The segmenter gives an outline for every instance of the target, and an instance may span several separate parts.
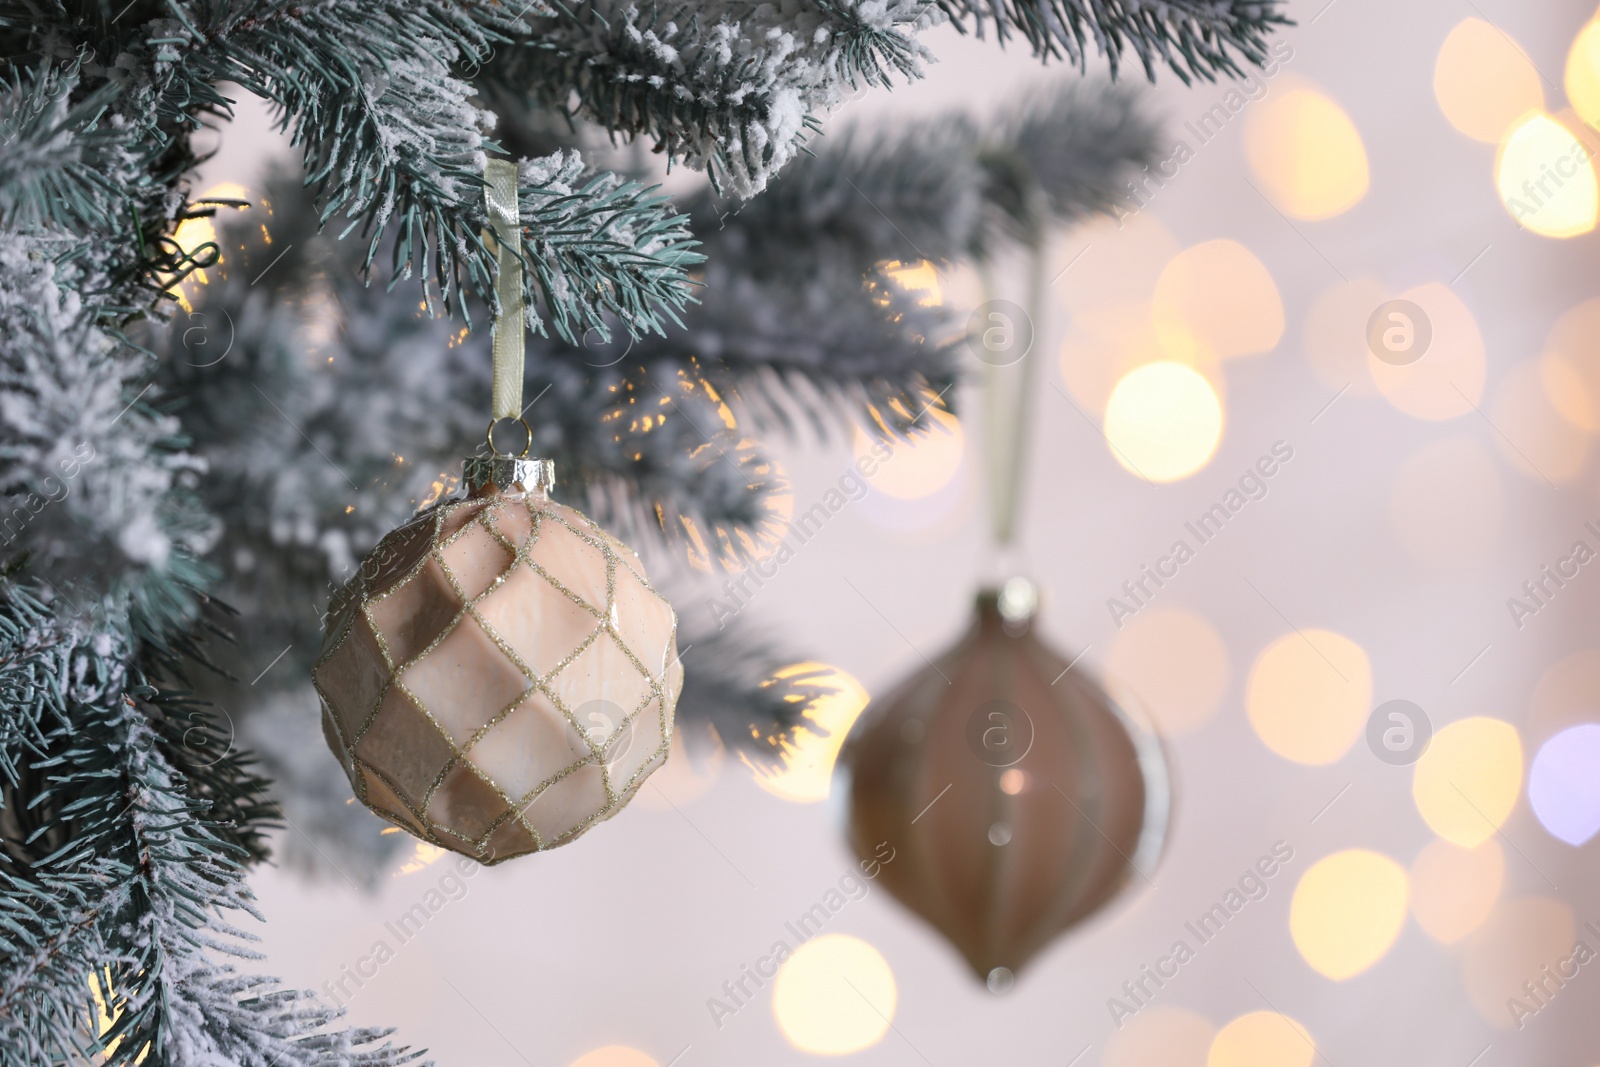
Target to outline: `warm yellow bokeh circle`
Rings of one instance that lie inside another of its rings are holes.
[[[1321,766],[1339,760],[1360,735],[1371,707],[1372,685],[1370,662],[1362,647],[1339,633],[1311,628],[1283,636],[1260,653],[1252,668],[1246,690],[1246,707],[1252,727],[1264,743],[1277,754],[1298,763]]]
[[[1221,1029],[1213,1040],[1205,1067],[1311,1067],[1316,1054],[1315,1044],[1305,1027],[1290,1017],[1271,1011],[1257,1011],[1237,1017]]]
[[[1108,1038],[1099,1067],[1204,1067],[1216,1029],[1210,1021],[1192,1010],[1171,1005],[1147,1005],[1117,1028]]]
[[[1490,717],[1471,717],[1450,724],[1437,731],[1413,771],[1413,798],[1425,822],[1438,836],[1463,847],[1474,847],[1493,836],[1514,809],[1520,792],[1523,772],[1523,749],[1515,726]]]
[[[1191,361],[1197,345],[1205,353],[1220,359],[1266,353],[1278,345],[1285,328],[1284,309],[1277,285],[1265,265],[1245,246],[1233,240],[1219,239],[1191,246],[1172,258],[1159,276],[1151,305],[1152,322],[1165,351],[1181,361]]]
[[[1302,956],[1314,970],[1339,982],[1367,970],[1386,954],[1402,930],[1407,913],[1408,879],[1406,870],[1390,857],[1365,849],[1347,849],[1322,858],[1302,875],[1291,902],[1290,925],[1292,937]]]
[[[1474,315],[1454,289],[1442,282],[1430,282],[1398,294],[1397,298],[1415,303],[1428,320],[1432,337],[1428,350],[1414,362],[1398,365],[1383,362],[1369,351],[1366,361],[1372,380],[1384,397],[1404,413],[1426,420],[1444,420],[1474,413],[1483,393],[1487,371],[1486,348]]]
[[[1590,151],[1574,134],[1549,114],[1535,113],[1522,118],[1510,128],[1500,144],[1495,167],[1496,187],[1507,210],[1520,225],[1538,235],[1555,238],[1569,238],[1593,231],[1600,212],[1600,183],[1590,162]]]
[[[1460,132],[1479,141],[1495,144],[1515,121],[1529,112],[1543,109],[1545,102],[1541,80],[1526,53],[1501,29],[1479,18],[1466,18],[1453,29],[1442,44],[1435,65],[1433,84],[1435,98],[1448,121]]]
[[[965,437],[962,425],[955,415],[940,408],[926,412],[925,421],[932,424],[912,437],[885,442],[855,430],[853,446],[858,469],[872,470],[866,480],[873,489],[895,499],[910,500],[927,497],[948,485],[957,476],[965,451]]]
[[[655,1059],[636,1049],[626,1046],[607,1046],[588,1052],[571,1063],[569,1067],[660,1067]]]
[[[1434,839],[1420,852],[1410,868],[1412,912],[1425,932],[1444,945],[1456,943],[1479,928],[1490,914],[1499,898],[1505,875],[1504,853],[1497,841],[1490,839],[1473,848],[1464,848],[1442,839]]]
[[[1344,109],[1328,95],[1308,84],[1292,84],[1267,96],[1249,112],[1245,130],[1245,146],[1248,162],[1265,195],[1285,214],[1308,221],[1328,218],[1348,210],[1362,199],[1371,183],[1368,159],[1360,133]]]
[[[1564,77],[1566,95],[1571,106],[1583,120],[1591,125],[1600,125],[1600,19],[1586,24],[1576,37],[1569,52]]]
[[[857,1052],[877,1044],[888,1030],[895,1013],[898,993],[893,973],[881,953],[868,942],[843,934],[824,934],[804,943],[779,969],[773,989],[773,1011],[779,1029],[792,1046],[801,1051],[821,1055],[840,1055]]]
[[[754,778],[763,789],[783,799],[799,803],[810,803],[825,800],[829,794],[836,760],[845,738],[870,699],[868,692],[854,676],[836,667],[821,663],[807,662],[786,667],[774,673],[778,679],[819,674],[818,683],[834,690],[819,698],[812,706],[808,716],[826,735],[804,727],[795,732],[784,768],[776,773],[758,772]]]
[[[1114,458],[1126,469],[1153,482],[1174,482],[1195,473],[1209,462],[1219,443],[1224,420],[1221,402],[1210,382],[1191,366],[1171,361],[1158,361],[1140,366],[1123,377],[1112,391],[1106,407],[1104,432]]]
[[[1231,672],[1229,654],[1220,634],[1206,618],[1184,609],[1172,607],[1153,607],[1139,613],[1116,632],[1107,656],[1106,675],[1113,684],[1127,689],[1135,702],[1154,718],[1163,736],[1178,736],[1199,729],[1216,713],[1227,690]]]

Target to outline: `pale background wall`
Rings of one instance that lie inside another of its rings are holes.
[[[1244,710],[1245,684],[1257,653],[1295,627],[1334,630],[1362,646],[1371,662],[1374,701],[1403,697],[1421,703],[1436,726],[1481,713],[1516,724],[1528,759],[1555,727],[1534,713],[1536,684],[1561,659],[1600,644],[1600,580],[1586,572],[1520,632],[1510,624],[1504,600],[1600,517],[1592,462],[1557,487],[1524,472],[1485,415],[1426,421],[1397,410],[1360,378],[1345,396],[1308,366],[1303,335],[1312,302],[1348,277],[1370,276],[1394,291],[1427,281],[1453,284],[1480,329],[1487,352],[1486,414],[1512,367],[1537,356],[1553,321],[1600,288],[1596,236],[1558,242],[1520,231],[1494,196],[1492,146],[1469,141],[1446,123],[1430,88],[1435,55],[1450,28],[1476,12],[1515,36],[1547,78],[1554,109],[1569,44],[1592,10],[1573,0],[1534,4],[1291,2],[1293,57],[1283,78],[1307,78],[1346,109],[1371,161],[1371,191],[1336,219],[1291,224],[1251,188],[1238,120],[1187,164],[1147,213],[1183,247],[1221,236],[1241,242],[1265,264],[1281,293],[1287,328],[1272,353],[1223,366],[1226,432],[1210,465],[1188,479],[1154,488],[1117,465],[1097,432],[1051,388],[1041,390],[1022,534],[1031,571],[1046,591],[1043,631],[1101,670],[1117,636],[1104,602],[1280,438],[1296,458],[1162,593],[1158,604],[1206,619],[1225,648],[1225,687],[1210,720],[1169,745],[1181,789],[1173,839],[1153,882],[1053,946],[1004,998],[981,989],[950,950],[879,890],[842,910],[829,927],[876,945],[899,983],[893,1031],[852,1061],[867,1064],[1117,1063],[1105,1001],[1281,838],[1297,858],[1157,999],[1218,1025],[1269,1005],[1302,1021],[1328,1064],[1460,1064],[1589,1067],[1600,1057],[1600,978],[1585,972],[1522,1032],[1507,1032],[1471,1006],[1468,948],[1440,946],[1411,920],[1376,967],[1343,983],[1308,968],[1288,933],[1293,882],[1320,856],[1359,845],[1408,864],[1433,836],[1411,800],[1411,771],[1380,764],[1360,741],[1334,765],[1311,768],[1275,756],[1253,733]],[[560,1066],[604,1044],[632,1045],[665,1066],[799,1063],[763,999],[716,1029],[704,1004],[849,869],[840,798],[802,806],[770,796],[733,763],[708,785],[680,776],[666,784],[677,808],[647,798],[576,846],[477,874],[350,1004],[355,1022],[396,1025],[444,1064]],[[770,582],[742,617],[882,691],[960,633],[987,558],[974,421],[952,486],[919,503],[876,494],[843,512]],[[272,973],[315,987],[367,953],[376,937],[451,869],[448,861],[388,879],[376,896],[270,869],[257,874]],[[982,111],[1045,75],[1023,56],[944,31],[927,38],[941,60],[923,83],[855,101],[849,112],[876,121],[957,106]],[[1575,850],[1544,832],[1523,798],[1503,828],[1506,900],[1539,896],[1567,901],[1579,921],[1600,920],[1593,843]],[[1058,264],[1093,246],[1052,291],[1041,376],[1061,384],[1056,358],[1069,316],[1092,309],[1096,286],[1136,255],[1111,229],[1058,241]],[[1460,457],[1423,482],[1455,490],[1455,513],[1429,506],[1402,538],[1394,514],[1413,493],[1395,488],[1404,466],[1430,446]],[[802,511],[846,470],[846,450],[807,441],[782,451]],[[273,143],[247,108],[207,175],[245,182]],[[1184,88],[1167,74],[1152,98],[1177,123],[1205,112],[1225,87]],[[1218,677],[1220,661],[1192,652],[1179,668]],[[1160,1062],[1177,1067],[1204,1062],[1172,1047]]]

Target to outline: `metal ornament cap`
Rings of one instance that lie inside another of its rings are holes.
[[[533,458],[497,454],[489,456],[470,456],[463,461],[463,474],[471,496],[482,496],[497,492],[504,493],[525,492],[531,490],[547,495],[553,490],[555,483],[554,461],[547,459]]]

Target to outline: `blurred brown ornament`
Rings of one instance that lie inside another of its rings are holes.
[[[896,898],[946,936],[993,992],[1006,992],[1018,971],[1055,936],[1093,915],[1132,881],[1145,880],[1161,850],[1170,810],[1170,785],[1164,756],[1155,734],[1112,702],[1096,684],[1031,632],[1036,596],[1028,582],[1014,580],[978,596],[973,627],[955,647],[906,681],[857,723],[843,750],[851,775],[851,840],[857,855],[866,860],[880,841],[895,847],[897,860],[883,866],[880,880]]]
[[[431,843],[492,863],[569,842],[625,805],[649,773],[666,761],[682,674],[676,651],[676,614],[648,582],[638,556],[576,510],[550,500],[551,463],[498,456],[467,461],[471,495],[427,510],[383,539],[331,605],[313,680],[323,705],[324,733],[362,802],[379,815]]]

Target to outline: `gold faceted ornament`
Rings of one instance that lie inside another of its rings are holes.
[[[649,582],[638,556],[580,512],[550,499],[554,471],[549,461],[492,457],[467,461],[470,496],[436,505],[384,538],[330,605],[323,644],[312,676],[322,702],[324,734],[363,805],[424,840],[491,864],[567,843],[623,808],[649,774],[666,761],[683,671],[676,652],[676,613]]]

